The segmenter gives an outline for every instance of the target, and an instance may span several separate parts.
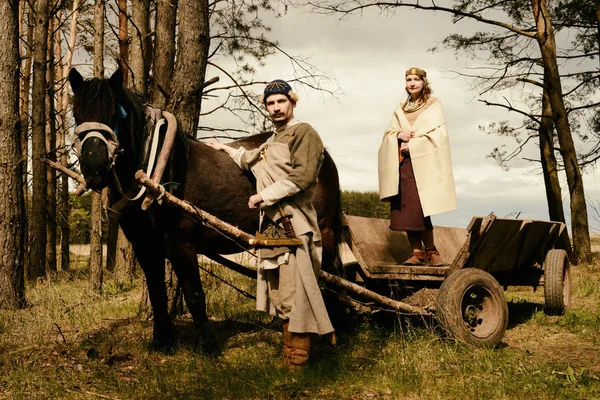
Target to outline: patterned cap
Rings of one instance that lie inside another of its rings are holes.
[[[424,70],[417,67],[413,67],[407,70],[406,71],[405,76],[412,75],[419,75],[425,77],[427,76],[427,74]]]
[[[291,86],[285,81],[280,79],[277,79],[267,84],[264,90],[263,97],[264,102],[270,95],[275,94],[283,94],[289,98],[292,90]]]

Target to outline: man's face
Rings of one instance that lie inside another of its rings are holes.
[[[293,111],[296,105],[296,104],[291,102],[288,97],[282,94],[273,94],[268,96],[265,102],[268,113],[272,120],[277,124],[285,124],[294,117]]]

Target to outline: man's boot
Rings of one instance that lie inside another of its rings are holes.
[[[293,372],[301,370],[307,365],[309,359],[311,335],[310,333],[294,333],[288,331],[289,321],[283,324],[284,329],[283,332],[284,336],[283,357],[284,364],[289,370]]]

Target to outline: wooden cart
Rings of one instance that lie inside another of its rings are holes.
[[[411,249],[405,233],[389,230],[389,220],[345,216],[346,243],[352,253],[342,252],[347,277],[368,287],[382,287],[376,283],[384,280],[393,285],[388,289],[399,301],[420,302],[421,306],[434,313],[443,326],[454,336],[478,347],[498,345],[504,336],[508,321],[508,311],[502,287],[519,286],[545,287],[545,311],[550,314],[562,314],[569,305],[571,285],[569,261],[565,250],[556,248],[559,238],[566,233],[564,224],[557,222],[499,218],[491,215],[487,217],[474,217],[467,228],[435,227],[434,234],[436,245],[441,254],[450,262],[442,267],[420,266],[406,266],[402,263],[411,255]]]
[[[436,245],[444,257],[454,260],[448,265],[440,267],[402,265],[412,252],[405,233],[390,231],[387,220],[345,216],[345,238],[340,247],[347,280],[321,270],[320,279],[327,285],[344,291],[349,304],[362,305],[353,298],[376,303],[381,307],[412,314],[435,315],[450,334],[477,347],[495,346],[502,340],[508,324],[508,310],[502,286],[544,286],[547,313],[561,314],[570,305],[570,269],[566,251],[554,248],[561,235],[565,233],[565,224],[557,222],[503,219],[491,215],[487,217],[474,217],[467,229],[459,228],[436,227],[434,231]],[[258,239],[177,198],[146,177],[141,170],[135,176],[156,197],[163,197],[169,203],[175,205],[234,240],[252,246],[270,246],[272,241]],[[216,261],[248,276],[256,276],[256,272],[219,257]],[[385,294],[380,292],[382,286],[388,289]],[[297,239],[289,239],[292,246]],[[417,296],[427,290],[424,296]]]

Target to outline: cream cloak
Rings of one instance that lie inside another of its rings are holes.
[[[398,142],[397,133],[404,131],[414,130],[415,137],[409,141],[409,150],[415,178],[424,216],[437,214],[457,209],[457,203],[446,123],[441,102],[437,101],[420,114],[412,127],[409,123],[402,109],[402,102],[397,108],[388,127],[385,132],[378,156],[379,187],[380,199],[385,200],[398,194],[399,176]]]

